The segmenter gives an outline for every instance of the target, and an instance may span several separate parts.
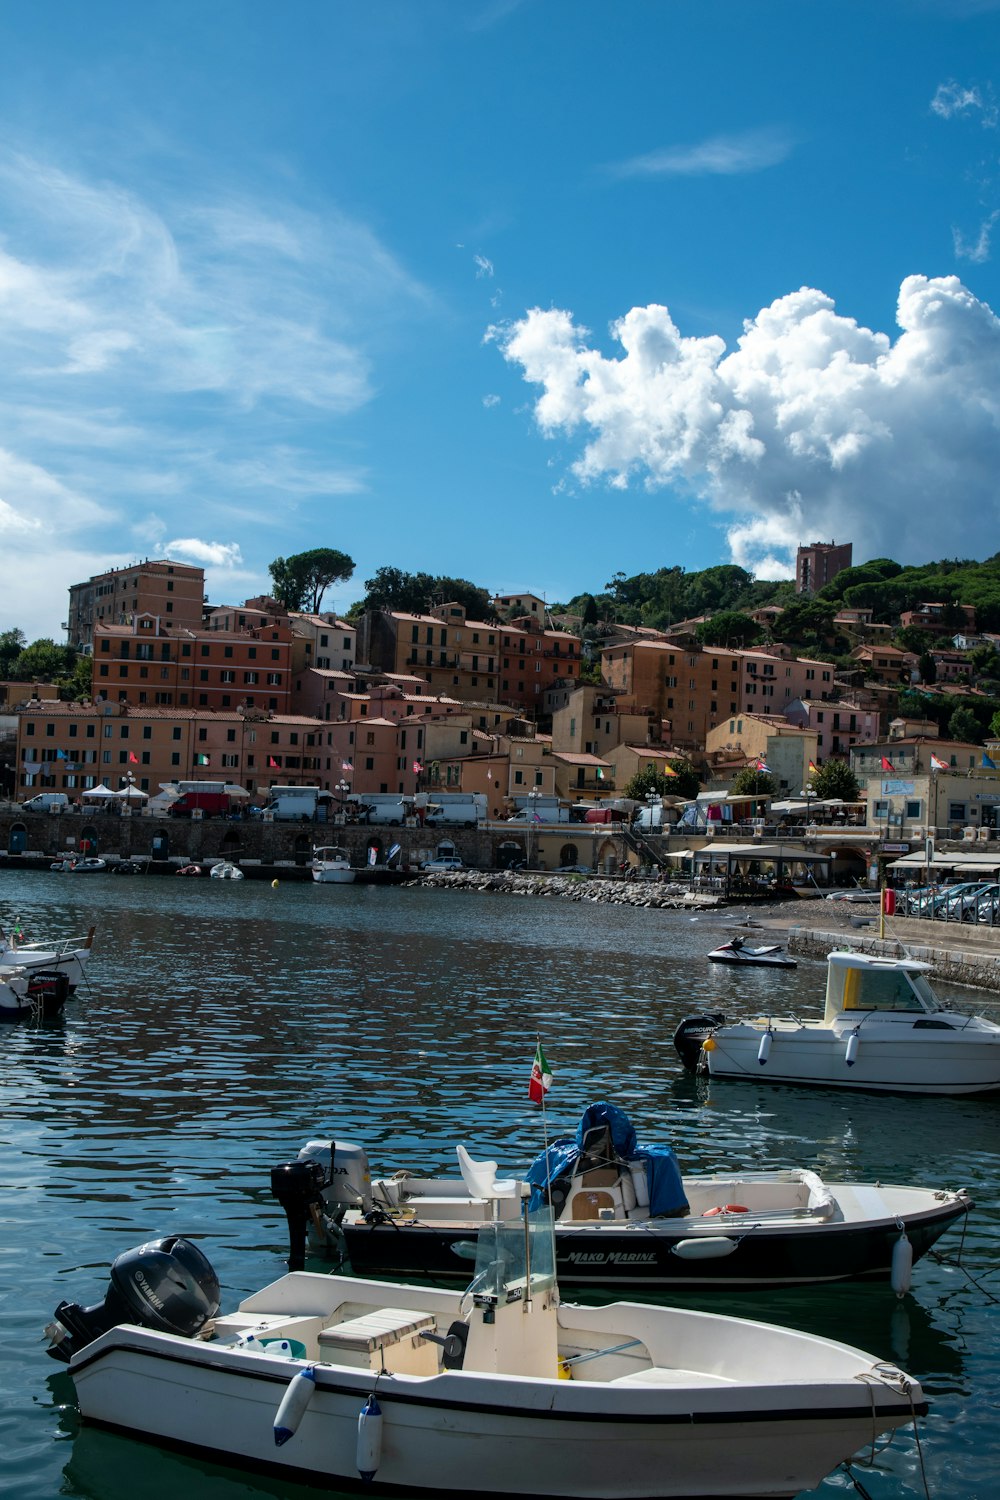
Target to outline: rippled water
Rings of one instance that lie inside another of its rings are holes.
[[[98,1500],[216,1500],[316,1493],[178,1457],[77,1425],[69,1378],[45,1355],[40,1333],[59,1299],[98,1300],[113,1256],[143,1239],[181,1231],[198,1236],[220,1275],[226,1306],[283,1272],[285,1220],[269,1196],[269,1169],[315,1135],[363,1141],[376,1168],[454,1169],[456,1140],[512,1170],[540,1149],[539,1113],[525,1093],[537,1032],[557,1075],[548,1110],[551,1132],[571,1133],[586,1102],[607,1096],[630,1111],[641,1140],[671,1140],[685,1169],[813,1167],[826,1176],[969,1188],[977,1201],[957,1268],[958,1232],[940,1242],[944,1263],[928,1258],[915,1268],[913,1293],[900,1303],[881,1285],[676,1299],[789,1324],[856,1344],[918,1375],[933,1405],[920,1439],[933,1500],[993,1500],[1000,1457],[1000,1278],[997,1274],[1000,1102],[846,1096],[738,1083],[709,1085],[683,1074],[670,1042],[676,1021],[694,1009],[743,999],[803,1011],[821,1005],[824,966],[804,961],[796,972],[735,975],[704,960],[725,919],[443,891],[47,875],[0,872],[0,920],[19,915],[28,937],[99,927],[89,984],[54,1028],[6,1027],[0,1032],[0,1492],[10,1500],[60,1495]],[[913,1434],[902,1433],[862,1477],[873,1500],[924,1494]],[[816,1493],[856,1493],[842,1473]],[[997,1007],[958,993],[958,1000],[997,1016]]]

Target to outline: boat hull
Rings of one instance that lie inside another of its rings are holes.
[[[313,868],[312,877],[314,882],[324,884],[349,884],[355,882],[355,873],[353,869],[345,869],[331,868],[319,869]]]
[[[90,949],[86,948],[60,951],[25,948],[6,949],[0,956],[0,980],[6,979],[11,970],[21,969],[28,970],[57,971],[67,974],[71,993],[83,982],[86,966],[90,958]]]
[[[632,1225],[556,1226],[557,1275],[561,1286],[602,1287],[638,1291],[674,1287],[771,1288],[866,1279],[888,1281],[900,1232],[895,1216],[871,1224],[835,1223],[790,1227],[769,1226],[751,1213],[704,1220],[658,1221]],[[475,1226],[468,1224],[445,1227],[395,1221],[389,1224],[344,1223],[341,1227],[353,1272],[360,1276],[416,1276],[465,1284],[469,1277],[470,1243],[475,1243]],[[971,1205],[951,1197],[948,1202],[919,1215],[907,1216],[905,1228],[916,1262]],[[704,1256],[697,1251],[708,1243]]]
[[[758,1060],[764,1029],[747,1025],[721,1028],[712,1034],[713,1047],[700,1053],[710,1077],[839,1088],[865,1091],[944,1095],[965,1095],[1000,1091],[1000,1032],[992,1037],[959,1030],[926,1030],[926,1040],[915,1039],[912,1028],[897,1023],[880,1029],[868,1027],[861,1031],[855,1059],[849,1063],[847,1056],[848,1028],[810,1036],[808,1028],[787,1029],[779,1025],[771,1030],[771,1047],[764,1063]]]
[[[612,1495],[627,1500],[695,1496],[789,1497],[815,1486],[832,1468],[871,1440],[875,1405],[880,1430],[909,1423],[914,1411],[907,1393],[843,1377],[802,1385],[763,1384],[735,1391],[725,1383],[636,1385],[447,1372],[425,1379],[316,1365],[316,1390],[292,1439],[276,1448],[272,1434],[274,1417],[290,1378],[304,1362],[240,1353],[125,1326],[114,1330],[75,1358],[71,1368],[83,1419],[128,1434],[309,1483],[357,1482],[358,1413],[376,1383],[384,1430],[374,1489],[567,1497],[581,1500]]]

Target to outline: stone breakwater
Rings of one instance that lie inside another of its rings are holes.
[[[725,904],[719,896],[692,893],[684,886],[645,881],[629,881],[597,877],[506,871],[480,871],[428,872],[412,883],[442,888],[466,890],[519,897],[553,897],[574,901],[659,909],[712,910]]]

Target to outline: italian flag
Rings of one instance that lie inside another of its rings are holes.
[[[546,1059],[540,1041],[536,1047],[529,1083],[528,1095],[531,1102],[542,1103],[545,1095],[551,1087],[553,1076]]]

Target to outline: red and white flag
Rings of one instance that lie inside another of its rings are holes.
[[[528,1094],[531,1101],[537,1103],[542,1103],[545,1095],[552,1085],[553,1075],[550,1069],[539,1040],[537,1044],[529,1082]]]

